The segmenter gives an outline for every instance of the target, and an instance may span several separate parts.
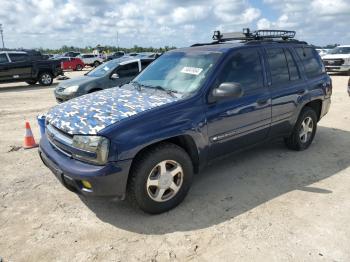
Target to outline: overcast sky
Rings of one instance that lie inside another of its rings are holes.
[[[219,29],[225,31],[239,31],[244,27],[263,29],[291,29],[297,31],[297,38],[318,45],[323,45],[331,43],[350,44],[350,0],[201,0],[132,0],[128,1],[110,0],[0,0],[0,22],[4,27],[5,43],[6,47],[15,48],[19,47],[30,48],[44,47],[53,48],[65,45],[83,46],[90,45],[117,45],[117,30],[119,34],[119,46],[130,47],[136,44],[140,46],[187,46],[194,43],[210,41],[214,29]]]

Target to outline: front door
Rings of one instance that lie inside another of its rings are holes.
[[[267,138],[271,121],[271,102],[269,90],[266,86],[260,51],[256,48],[250,48],[235,51],[227,60],[220,72],[214,87],[216,87],[225,82],[235,82],[240,84],[243,90],[243,94],[241,98],[220,100],[207,106],[208,133],[210,146],[209,151],[209,157],[213,158],[238,150],[265,140]]]
[[[13,80],[25,80],[31,78],[32,72],[32,63],[29,59],[28,55],[23,53],[10,53],[9,56],[11,62],[9,65],[9,72],[12,77]]]

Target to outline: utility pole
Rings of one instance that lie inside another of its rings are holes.
[[[5,48],[3,36],[3,26],[4,25],[0,24],[0,32],[2,41],[3,51]]]
[[[119,34],[117,30],[117,51],[119,51]]]

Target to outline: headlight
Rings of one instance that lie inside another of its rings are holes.
[[[76,92],[78,90],[79,86],[70,86],[66,88],[61,92],[64,94],[69,95]]]
[[[108,158],[109,146],[109,141],[107,138],[99,136],[77,135],[73,135],[73,142],[72,146],[77,149],[76,152],[73,152],[73,157],[80,160],[90,162],[95,164],[102,165],[106,163]]]

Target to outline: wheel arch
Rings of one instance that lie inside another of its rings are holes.
[[[315,99],[317,100],[313,100],[307,103],[303,106],[303,108],[308,107],[309,107],[315,110],[317,117],[317,121],[321,120],[320,119],[321,114],[322,110],[322,100],[320,99]]]
[[[198,174],[199,168],[199,156],[196,144],[193,138],[189,135],[181,135],[177,136],[158,141],[154,143],[150,144],[138,151],[133,159],[130,170],[132,170],[133,164],[134,164],[136,159],[146,151],[153,147],[154,147],[162,143],[169,143],[174,144],[184,149],[191,159],[193,167],[194,172]]]

